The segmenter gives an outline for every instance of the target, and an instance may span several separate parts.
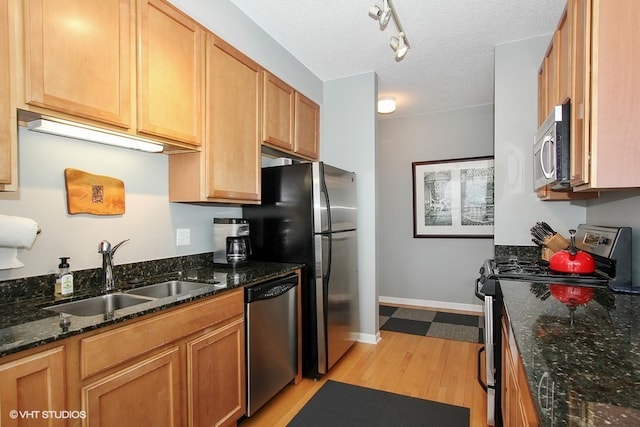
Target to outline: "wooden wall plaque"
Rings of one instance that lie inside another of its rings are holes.
[[[125,210],[125,199],[124,184],[121,180],[111,177],[93,174],[79,170],[70,168],[66,168],[64,172],[65,176],[65,184],[67,195],[67,208],[69,214],[76,214],[85,213],[97,215],[117,215],[124,214]]]

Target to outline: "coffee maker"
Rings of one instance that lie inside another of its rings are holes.
[[[251,249],[249,228],[249,224],[247,220],[236,218],[214,218],[213,223],[213,251],[214,255],[213,260],[215,265],[235,267],[245,264],[251,254]]]

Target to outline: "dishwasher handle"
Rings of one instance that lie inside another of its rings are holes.
[[[245,303],[249,303],[262,300],[266,300],[278,297],[286,293],[298,284],[298,278],[296,274],[282,278],[245,288]]]

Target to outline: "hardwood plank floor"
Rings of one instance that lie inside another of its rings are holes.
[[[470,408],[470,427],[486,426],[486,394],[476,380],[476,353],[481,344],[405,334],[381,330],[381,340],[377,345],[356,343],[328,374],[317,381],[305,378],[299,385],[288,385],[285,389],[250,418],[245,419],[238,425],[242,427],[261,426],[286,426],[297,413],[321,386],[329,379],[366,387]]]

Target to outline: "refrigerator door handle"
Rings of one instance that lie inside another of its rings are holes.
[[[326,208],[327,224],[328,250],[327,265],[327,269],[324,278],[325,288],[328,288],[328,285],[331,272],[332,256],[332,237],[331,233],[333,232],[332,228],[331,207],[328,191],[324,175],[323,173],[321,181],[321,193],[324,199]]]

